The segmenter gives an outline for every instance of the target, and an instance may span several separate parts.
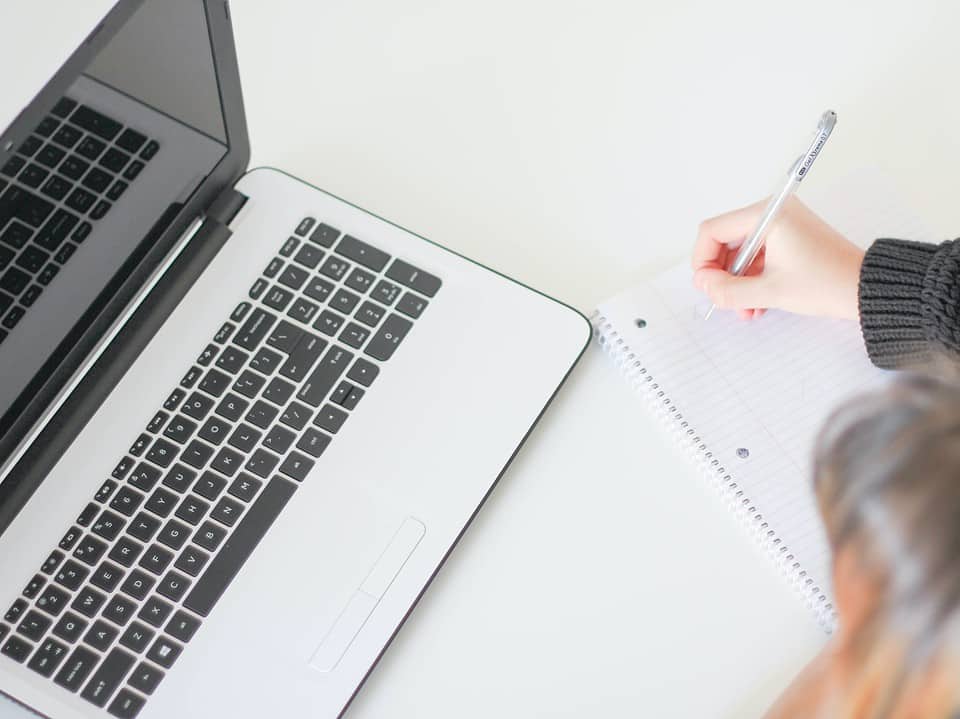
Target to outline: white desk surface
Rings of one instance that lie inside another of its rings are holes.
[[[864,165],[876,166],[899,183],[908,203],[944,238],[960,231],[955,169],[960,161],[960,95],[954,87],[960,5],[932,0],[909,3],[816,0],[788,5],[750,0],[656,2],[493,0],[485,2],[233,0],[232,7],[253,148],[252,165],[275,165],[585,310],[616,291],[687,256],[699,220],[769,193],[824,108],[838,111],[839,127],[808,183],[823,183]],[[349,718],[547,716],[751,717],[759,715],[825,640],[810,615],[647,414],[595,347],[591,348],[348,711]]]

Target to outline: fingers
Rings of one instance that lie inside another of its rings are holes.
[[[765,200],[718,216],[701,222],[691,259],[692,269],[697,270],[705,267],[726,268],[728,249],[737,248],[754,229],[764,206]]]
[[[694,275],[694,284],[709,297],[716,306],[723,309],[751,310],[751,316],[755,314],[752,309],[776,306],[769,283],[764,275],[755,275],[736,277],[721,269],[706,267],[696,271]]]

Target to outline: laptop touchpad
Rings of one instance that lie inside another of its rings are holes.
[[[368,618],[424,535],[426,530],[424,524],[411,517],[407,517],[380,556],[361,585],[356,591],[309,661],[311,667],[322,672],[328,672],[334,669]]]

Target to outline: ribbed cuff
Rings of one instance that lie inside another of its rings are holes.
[[[872,362],[879,367],[893,368],[924,362],[930,358],[931,346],[924,325],[923,295],[926,276],[939,249],[937,245],[902,240],[878,239],[866,252],[861,269],[858,294],[861,329],[867,352]]]

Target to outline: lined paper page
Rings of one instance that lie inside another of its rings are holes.
[[[599,309],[644,367],[658,401],[670,401],[766,523],[780,540],[775,550],[800,567],[830,602],[830,555],[812,492],[812,450],[816,435],[831,411],[850,396],[881,385],[892,375],[873,367],[866,356],[857,322],[809,318],[773,311],[753,322],[739,321],[733,313],[717,311],[709,321],[702,320],[710,304],[692,285],[690,268],[684,263],[603,304]],[[815,209],[855,242],[866,244],[879,235],[927,240],[918,222],[900,209],[887,185],[874,174],[864,173],[846,181]]]

